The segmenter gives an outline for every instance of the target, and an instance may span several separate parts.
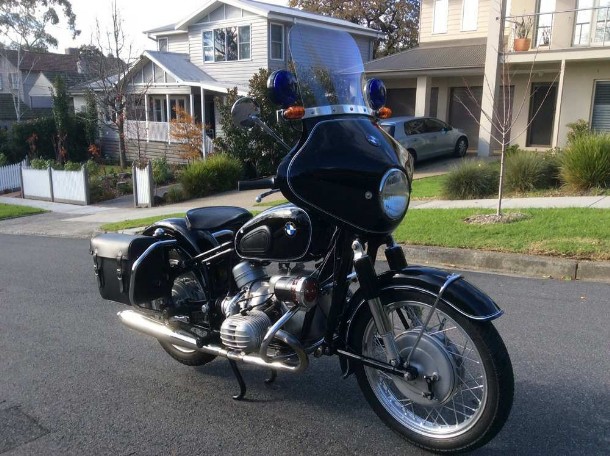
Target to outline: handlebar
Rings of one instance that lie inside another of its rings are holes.
[[[241,191],[257,189],[273,189],[275,186],[275,176],[268,177],[251,180],[238,181],[238,191]]]

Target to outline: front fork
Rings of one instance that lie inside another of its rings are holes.
[[[446,289],[454,282],[460,279],[462,275],[454,274],[449,275],[441,288],[427,317],[421,328],[415,343],[407,356],[406,360],[402,359],[395,343],[394,327],[380,300],[376,273],[371,259],[359,241],[355,240],[351,245],[354,252],[354,267],[360,284],[360,288],[370,308],[378,333],[383,341],[387,360],[392,367],[406,369],[405,379],[410,380],[417,376],[417,372],[412,369],[410,365],[411,358],[417,347]],[[385,253],[391,270],[400,270],[406,267],[406,261],[401,248],[395,244],[391,238]]]

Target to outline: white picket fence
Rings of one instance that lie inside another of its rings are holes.
[[[26,166],[26,160],[25,159],[20,163],[18,163],[1,167],[0,168],[0,192],[3,192],[7,190],[16,190],[21,188],[21,184],[20,169],[22,166]]]
[[[84,166],[78,171],[61,171],[50,168],[42,170],[21,167],[21,177],[23,184],[22,190],[23,198],[30,199],[38,199],[56,202],[85,205],[89,205],[89,188],[86,168]]]
[[[134,163],[132,167],[133,192],[134,198],[134,203],[135,207],[152,207],[154,203],[154,185],[151,162],[149,161],[145,168],[140,168]]]

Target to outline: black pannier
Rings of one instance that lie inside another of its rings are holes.
[[[170,242],[147,236],[110,233],[98,235],[91,240],[90,252],[93,256],[94,268],[101,296],[105,299],[133,305],[144,303],[158,298],[171,296],[171,283],[169,277],[169,264],[166,246]],[[142,256],[135,269],[134,264]],[[142,257],[145,252],[146,256]]]

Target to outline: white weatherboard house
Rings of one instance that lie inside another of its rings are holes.
[[[479,155],[487,155],[499,145],[492,138],[491,120],[484,113],[501,113],[503,105],[510,107],[508,114],[515,120],[511,132],[511,143],[530,148],[545,149],[566,145],[567,124],[583,118],[597,131],[610,131],[610,1],[603,0],[422,0],[420,16],[420,45],[416,48],[368,63],[365,67],[368,76],[382,78],[389,89],[389,105],[396,115],[434,115],[467,132],[471,147],[478,148]],[[518,51],[514,40],[521,24],[531,25],[529,50]],[[505,105],[504,97],[511,102]]]
[[[226,93],[228,89],[237,87],[240,93],[247,93],[249,79],[261,68],[273,70],[286,68],[288,60],[287,37],[292,24],[303,23],[348,31],[353,36],[360,49],[364,62],[372,59],[374,41],[380,36],[378,32],[349,22],[306,12],[296,9],[249,0],[206,1],[200,9],[177,23],[147,31],[148,36],[157,41],[157,51],[145,51],[129,74],[135,92],[145,87],[144,114],[135,119],[127,113],[126,133],[128,140],[127,152],[129,160],[135,158],[136,150],[133,143],[139,139],[147,158],[166,155],[170,159],[176,159],[175,146],[169,133],[169,120],[175,117],[174,107],[178,106],[187,110],[197,121],[207,125],[205,147],[210,148],[209,138],[221,134],[215,107],[215,98]],[[102,144],[103,152],[118,157],[118,139],[115,133],[106,130]],[[85,101],[73,90],[77,111]]]

